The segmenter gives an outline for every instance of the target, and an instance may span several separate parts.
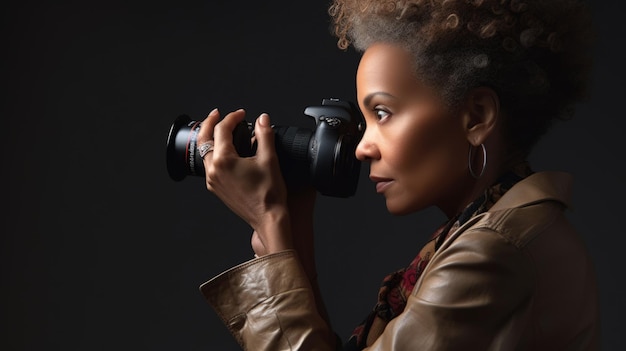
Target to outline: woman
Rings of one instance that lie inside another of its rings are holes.
[[[340,49],[352,45],[362,53],[356,77],[358,103],[366,122],[366,130],[356,150],[356,158],[370,163],[370,177],[392,214],[406,214],[435,205],[449,217],[407,267],[384,278],[375,307],[345,340],[334,334],[317,285],[314,257],[312,216],[315,193],[312,189],[287,189],[279,170],[268,114],[263,114],[255,122],[255,135],[258,147],[255,157],[239,158],[232,145],[232,130],[245,116],[243,109],[229,113],[223,118],[216,109],[207,116],[197,137],[202,145],[207,187],[253,228],[252,243],[256,258],[227,271],[201,286],[202,292],[245,350],[594,350],[599,348],[598,304],[593,266],[582,242],[563,214],[569,203],[571,176],[562,172],[534,172],[526,161],[534,145],[556,119],[568,117],[574,105],[584,97],[590,63],[588,11],[575,0],[443,0],[383,1],[335,0],[330,8]]]

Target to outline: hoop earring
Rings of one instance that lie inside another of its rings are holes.
[[[481,143],[480,145],[482,149],[483,157],[482,168],[479,174],[477,176],[472,167],[472,159],[473,157],[472,152],[473,148],[471,145],[469,149],[468,161],[469,171],[473,178],[478,179],[484,174],[486,167],[487,159],[487,155],[485,146]]]

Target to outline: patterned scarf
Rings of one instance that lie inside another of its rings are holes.
[[[373,309],[360,325],[356,327],[348,341],[344,346],[344,350],[360,350],[372,344],[382,333],[387,323],[400,314],[404,309],[408,297],[411,293],[414,286],[430,259],[447,237],[471,218],[488,210],[508,190],[517,182],[533,172],[524,162],[514,170],[499,178],[496,184],[486,189],[482,195],[471,203],[460,213],[439,226],[416,256],[408,266],[390,274],[383,279],[378,295],[378,301]]]

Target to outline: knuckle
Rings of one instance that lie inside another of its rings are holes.
[[[230,157],[217,154],[214,153],[210,163],[206,168],[205,172],[206,174],[206,178],[214,184],[215,180],[219,179],[220,175],[226,173],[233,168],[234,159]]]
[[[213,168],[216,173],[219,170],[224,170],[229,169],[231,164],[232,164],[232,160],[228,157],[223,156],[218,154],[214,154],[213,156],[212,163],[210,168]]]
[[[219,173],[216,167],[212,166],[206,170],[206,173],[207,185],[212,185],[214,184],[214,180],[219,178],[218,175]]]

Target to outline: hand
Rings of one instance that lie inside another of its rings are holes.
[[[281,174],[274,143],[274,132],[270,126],[269,115],[263,114],[255,121],[255,136],[257,144],[256,156],[242,158],[238,155],[233,144],[232,133],[236,125],[245,118],[245,110],[238,110],[228,114],[220,121],[220,113],[215,108],[202,123],[197,138],[198,146],[213,139],[214,149],[203,157],[207,189],[217,196],[236,214],[249,224],[254,230],[259,241],[259,245],[254,244],[252,248],[259,249],[258,255],[271,253],[293,248],[290,220],[287,203],[287,190]]]

